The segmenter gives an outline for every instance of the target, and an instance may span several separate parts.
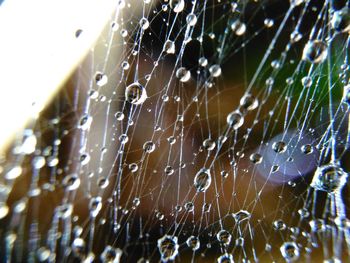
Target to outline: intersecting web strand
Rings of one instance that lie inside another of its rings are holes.
[[[348,53],[350,25],[349,1],[284,0],[270,1],[193,0],[135,1],[119,0],[117,9],[102,37],[51,105],[21,133],[1,161],[0,209],[1,229],[1,256],[5,261],[72,262],[155,262],[159,261],[208,262],[274,262],[315,261],[335,262],[349,260],[350,243],[349,202],[347,182],[349,135],[348,106],[350,99]],[[84,28],[76,34],[78,42],[88,28]]]

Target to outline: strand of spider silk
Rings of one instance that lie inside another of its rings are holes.
[[[285,16],[278,29],[269,46],[263,58],[254,74],[252,79],[249,84],[246,92],[249,93],[253,87],[254,83],[255,85],[256,80],[260,74],[265,64],[271,53],[275,47],[275,45],[286,24],[286,23],[290,16],[293,10],[293,6],[290,6]]]
[[[182,44],[179,54],[175,62],[175,65],[170,77],[170,80],[172,80],[175,74],[177,65],[178,65],[181,60],[182,59],[185,48],[186,42],[185,44],[185,40]],[[190,35],[191,37],[190,30],[191,26],[188,24],[186,27],[186,29],[184,39],[187,39]],[[170,36],[178,16],[178,13],[176,13],[172,26],[170,30],[169,35]],[[161,111],[160,112],[158,115],[158,119],[156,121],[156,125],[158,125],[160,121],[159,122],[161,115]],[[169,87],[167,84],[165,94],[167,94]],[[197,0],[195,0],[193,4],[193,8],[194,8],[197,2]],[[162,110],[163,109],[163,105],[165,102],[163,101],[161,106],[161,110]],[[155,134],[156,133],[153,133],[152,137],[152,141]],[[160,58],[162,54],[160,54],[158,60],[158,62]]]

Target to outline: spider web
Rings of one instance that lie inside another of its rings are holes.
[[[215,0],[134,1],[120,0],[114,16],[99,41],[53,102],[16,140],[7,155],[2,157],[0,203],[2,259],[17,262],[25,261],[144,262],[168,261],[219,262],[282,262],[323,260],[329,262],[348,260],[350,243],[348,213],[347,164],[349,141],[348,124],[348,33],[350,29],[350,14],[347,1],[241,1]],[[78,42],[87,28],[76,32]]]

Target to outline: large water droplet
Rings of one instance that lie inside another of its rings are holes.
[[[177,238],[176,236],[172,236],[166,235],[159,239],[157,243],[159,251],[161,255],[162,260],[167,262],[168,261],[174,260],[178,253],[178,250],[179,246],[177,242]]]
[[[183,10],[185,6],[185,1],[183,0],[170,0],[170,4],[169,2],[171,8],[172,8],[175,13],[179,13],[179,12],[183,11]]]
[[[194,236],[190,236],[186,241],[187,246],[193,250],[194,251],[198,250],[200,247],[200,243],[199,238]]]
[[[211,177],[210,170],[206,169],[207,168],[202,168],[196,175],[194,179],[194,185],[198,193],[199,192],[205,192],[209,187],[211,183]]]
[[[181,68],[177,69],[176,73],[176,77],[180,79],[181,82],[188,82],[186,81],[190,80],[191,76],[190,70],[189,72],[186,68],[182,67],[179,67]]]
[[[146,90],[142,85],[137,82],[134,83],[126,87],[125,93],[125,97],[128,102],[132,104],[137,105],[141,104],[147,99],[147,95]]]
[[[330,163],[319,167],[317,169],[315,172],[313,179],[311,183],[311,187],[315,188],[317,190],[324,191],[330,193],[340,190],[345,184],[347,179],[347,173],[338,165],[334,163]]]
[[[285,242],[280,248],[281,253],[283,257],[288,261],[286,262],[294,261],[298,259],[300,254],[299,249],[296,243],[294,242]]]
[[[328,48],[326,43],[320,40],[311,40],[313,41],[309,41],[305,46],[303,52],[303,59],[312,63],[322,63],[327,57],[328,53],[327,48]]]
[[[242,114],[238,111],[234,111],[230,113],[229,113],[226,120],[227,120],[227,124],[235,130],[239,128],[243,125],[244,121],[244,118]]]
[[[331,22],[332,26],[336,31],[341,32],[349,32],[350,30],[350,10],[348,7],[344,7],[344,8],[338,11],[334,12]]]

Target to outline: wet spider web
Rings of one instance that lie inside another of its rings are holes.
[[[51,105],[20,134],[7,154],[2,157],[0,197],[1,237],[1,255],[4,261],[73,262],[155,262],[160,261],[239,262],[348,261],[350,243],[348,213],[347,163],[349,142],[348,115],[349,94],[348,35],[350,31],[350,12],[347,1],[243,1],[213,0],[135,1],[119,0],[117,9],[102,37]],[[76,31],[77,41],[81,41],[86,28]]]

